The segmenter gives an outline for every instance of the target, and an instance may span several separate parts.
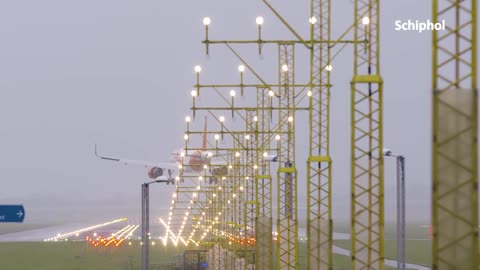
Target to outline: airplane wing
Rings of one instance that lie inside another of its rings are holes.
[[[209,164],[210,167],[219,166],[226,166],[229,164],[225,161],[224,160],[220,161],[214,161],[210,162],[210,166]]]
[[[210,166],[224,166],[229,165],[228,162],[224,159],[220,159],[222,160],[216,159],[218,160],[212,161],[210,162]],[[267,154],[269,155],[265,155],[261,158],[265,161],[270,162],[278,162],[278,157],[277,155]],[[215,157],[214,155],[213,157]]]
[[[104,160],[117,162],[122,163],[126,165],[140,165],[146,167],[158,167],[166,169],[171,169],[173,170],[178,169],[178,164],[174,163],[163,163],[148,161],[140,160],[136,160],[120,158],[110,156],[106,156],[98,154],[97,150],[97,146],[95,144],[95,155],[99,158]]]

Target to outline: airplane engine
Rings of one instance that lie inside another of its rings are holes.
[[[214,177],[210,177],[207,179],[209,179],[208,181],[210,185],[214,184],[217,185],[218,183],[218,178]]]
[[[147,173],[149,177],[149,178],[153,179],[157,179],[157,178],[162,176],[163,174],[163,169],[158,167],[149,167]]]
[[[269,154],[270,155],[264,156],[264,160],[266,161],[273,162],[278,162],[278,157],[277,155],[273,155]]]
[[[219,166],[221,167],[216,167],[211,169],[211,172],[213,176],[224,176],[228,174],[228,168],[225,166]]]

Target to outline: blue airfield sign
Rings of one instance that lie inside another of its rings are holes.
[[[0,223],[3,222],[23,222],[25,215],[25,211],[23,205],[0,205]]]

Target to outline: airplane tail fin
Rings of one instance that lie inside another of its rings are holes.
[[[205,116],[205,122],[203,136],[202,146],[202,150],[204,151],[206,150],[207,138],[207,116]]]

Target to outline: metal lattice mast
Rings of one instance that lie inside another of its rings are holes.
[[[331,172],[331,160],[329,148],[329,122],[330,100],[330,43],[330,0],[311,0],[311,40],[310,79],[313,85],[318,85],[318,87],[311,87],[309,94],[309,120],[310,134],[309,155],[307,165],[307,269],[332,269],[332,224],[331,201],[331,183],[332,179]],[[323,43],[315,43],[314,41],[327,41]]]
[[[246,204],[245,196],[244,195],[245,177],[243,173],[243,161],[233,155],[234,159],[233,168],[235,180],[236,191],[238,191],[235,199],[237,211],[236,220],[236,230],[234,236],[236,242],[237,254],[235,261],[235,269],[244,269],[246,263],[245,260],[245,249],[240,240],[246,236],[244,231],[246,226],[245,213],[244,209]],[[234,134],[235,139],[234,143],[235,155],[242,146],[239,143],[242,138],[242,136],[238,134]]]
[[[173,224],[178,231],[174,240],[178,242],[186,232],[191,232],[187,241],[210,249],[209,256],[210,267],[216,269],[273,269],[272,257],[276,255],[277,269],[298,269],[297,173],[295,159],[295,111],[306,111],[310,112],[310,149],[307,168],[308,172],[309,237],[315,235],[309,244],[309,268],[331,266],[331,247],[330,178],[331,163],[328,151],[329,74],[330,48],[339,43],[348,44],[356,41],[342,40],[344,34],[337,41],[331,41],[329,32],[330,0],[312,0],[312,9],[310,21],[312,34],[309,40],[303,39],[267,1],[263,0],[270,10],[297,39],[291,40],[264,40],[261,36],[263,17],[257,17],[258,40],[208,40],[209,17],[203,18],[207,33],[203,42],[207,48],[214,44],[226,45],[242,64],[239,68],[240,74],[240,84],[200,84],[200,66],[195,67],[197,82],[193,91],[193,118],[199,111],[206,111],[220,123],[221,131],[207,133],[221,134],[223,146],[219,148],[217,136],[214,149],[189,148],[190,151],[213,151],[216,158],[226,154],[228,166],[205,168],[203,179],[194,175],[181,174],[178,192],[188,198],[193,188],[198,187],[196,202],[191,206],[178,200],[172,202],[175,220],[182,222]],[[229,44],[253,44],[258,46],[260,54],[264,44],[278,45],[279,55],[279,83],[270,83],[264,80]],[[309,83],[296,84],[294,80],[294,44],[300,44],[311,53],[311,74]],[[277,254],[272,255],[272,179],[270,169],[270,161],[279,163],[277,174],[277,233],[274,239],[277,243]],[[196,100],[201,91],[217,92],[225,106],[208,106],[209,92],[206,99]],[[227,128],[224,117],[217,118],[217,112],[226,112],[245,121],[246,128],[241,124]],[[251,72],[258,83],[243,83],[244,71]],[[257,92],[256,106],[249,106],[249,97],[254,88]],[[235,99],[235,92],[238,88],[247,98],[241,100]],[[187,125],[187,137],[204,133],[200,131],[189,130]],[[226,88],[230,91],[230,98],[221,92]],[[182,212],[192,207],[190,216]],[[302,105],[302,100],[309,102],[309,106]],[[218,188],[226,195],[221,198]],[[207,178],[216,180],[207,184]],[[220,175],[222,184],[216,183]],[[214,177],[207,175],[207,169]],[[186,167],[193,165],[181,163]],[[277,152],[272,157],[271,151]],[[222,254],[229,254],[225,259]]]
[[[432,198],[433,246],[433,269],[479,269],[478,224],[478,174],[477,163],[478,157],[477,132],[478,111],[477,90],[477,20],[476,16],[477,6],[477,0],[454,1],[440,0],[433,0],[433,22],[446,22],[446,31],[433,31],[433,155],[433,194]]]
[[[360,269],[371,270],[384,268],[384,237],[383,233],[384,221],[384,213],[383,192],[384,188],[383,171],[383,140],[382,105],[383,82],[380,75],[379,56],[379,0],[356,0],[354,11],[354,29],[355,33],[354,56],[354,76],[351,83],[351,119],[352,123],[351,136],[351,188],[352,242],[351,251],[352,269]],[[368,40],[366,44],[360,44],[361,40]]]
[[[258,160],[256,148],[257,147],[256,140],[257,142],[256,136],[252,136],[252,133],[255,129],[255,125],[254,118],[257,114],[257,110],[248,110],[246,113],[246,121],[245,148],[244,152],[245,158],[245,164],[246,166],[244,171],[245,181],[245,195],[246,199],[245,206],[245,239],[244,243],[245,255],[245,269],[255,269],[255,225],[257,218],[257,203],[256,196],[257,192],[255,183],[256,175],[258,168],[257,164]]]
[[[277,206],[278,210],[277,215],[277,229],[278,233],[277,242],[277,269],[298,269],[298,234],[297,211],[297,174],[295,160],[295,134],[294,130],[295,108],[295,88],[290,85],[294,85],[294,45],[291,43],[281,43],[278,45],[279,53],[279,86],[278,93],[275,93],[279,101],[279,133],[280,137],[279,144],[279,168],[277,174],[278,183],[277,186]]]
[[[229,171],[222,178],[222,182],[233,183],[233,189],[229,185],[224,191],[234,196],[232,200],[234,207],[229,207],[232,203],[223,199],[223,207],[215,207],[222,210],[222,215],[218,218],[232,217],[224,220],[225,229],[222,229],[223,224],[219,224],[211,229],[209,224],[203,225],[204,233],[200,240],[206,248],[210,248],[209,255],[210,267],[215,268],[251,269],[255,267],[256,257],[255,248],[257,228],[257,200],[258,194],[256,180],[259,169],[264,173],[269,170],[270,163],[259,152],[257,136],[270,139],[273,132],[268,128],[257,129],[260,111],[258,106],[246,107],[234,107],[233,102],[224,107],[195,107],[196,111],[209,111],[210,113],[218,111],[234,111],[246,124],[245,128],[238,128],[242,125],[236,125],[230,129],[224,126],[225,118],[219,117],[222,128],[220,132],[210,131],[206,133],[215,133],[220,138],[219,132],[225,140],[222,145],[228,144],[232,146],[219,148],[217,139],[213,149],[204,149],[211,152],[213,156],[221,156],[224,151],[230,152],[228,162],[221,167]],[[212,186],[201,186],[201,192],[207,197]],[[193,136],[204,133],[199,131],[188,130],[188,135]],[[269,144],[261,147],[267,154],[272,150]],[[181,185],[185,184],[187,179],[193,178],[194,183],[195,177],[183,175],[184,180]],[[271,248],[271,221],[270,221],[268,240]],[[214,181],[209,184],[217,187],[219,184]],[[212,166],[212,173],[217,174],[216,169]],[[264,95],[268,96],[268,92],[263,88]],[[213,214],[206,219],[216,218]],[[223,85],[209,85],[215,88]],[[198,89],[206,87],[198,84]],[[187,150],[198,150],[193,147]],[[258,86],[254,86],[256,92],[258,90]],[[204,184],[208,177],[204,177]],[[265,108],[267,103],[263,101]],[[270,114],[272,108],[268,108]],[[226,255],[230,254],[226,260]],[[208,203],[205,208],[208,209]],[[271,220],[271,212],[269,215]],[[229,243],[224,245],[221,243]]]
[[[257,218],[255,227],[255,231],[256,269],[273,269],[272,261],[273,257],[272,230],[272,179],[269,162],[263,161],[258,161],[259,169],[255,179],[256,183],[256,201],[258,202],[257,209]],[[268,108],[270,99],[268,93],[268,89],[264,88],[257,88],[257,104],[258,112],[255,130],[257,158],[269,152],[270,148],[271,135],[264,132],[270,130],[271,117]]]
[[[209,240],[213,242],[213,263],[211,268],[221,270],[225,269],[225,250],[222,244],[222,240],[224,236],[223,226],[224,224],[223,219],[225,206],[225,202],[222,198],[223,190],[221,184],[216,183],[216,184],[209,187],[212,191],[212,198],[207,208],[212,208],[211,211],[212,215],[211,226],[211,240]]]

